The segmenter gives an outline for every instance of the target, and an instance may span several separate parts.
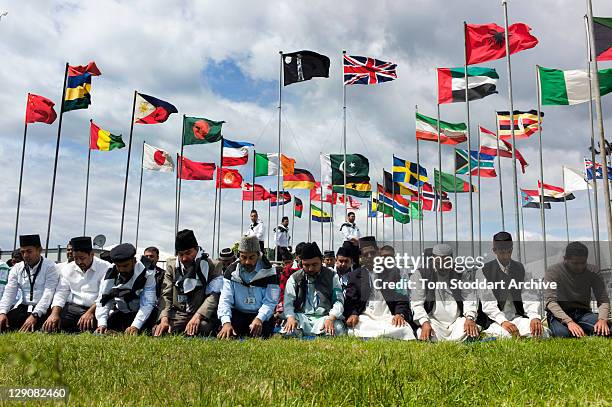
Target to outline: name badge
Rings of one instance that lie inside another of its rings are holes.
[[[29,305],[27,309],[27,312],[31,314],[33,311],[34,310],[34,306],[33,305]]]
[[[255,297],[247,297],[244,299],[244,303],[248,305],[252,305],[256,303],[256,301]]]
[[[185,295],[177,295],[177,301],[181,303],[186,303],[187,301],[187,296]]]

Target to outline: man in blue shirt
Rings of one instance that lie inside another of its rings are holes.
[[[279,300],[280,292],[279,281],[276,272],[266,257],[261,254],[258,237],[253,236],[241,238],[239,245],[239,261],[229,266],[225,272],[218,308],[218,317],[223,325],[217,337],[223,340],[238,336],[267,337],[271,335],[274,326],[273,315],[274,310]]]

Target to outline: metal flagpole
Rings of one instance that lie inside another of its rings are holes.
[[[458,224],[458,208],[457,189],[457,185],[456,170],[455,172],[453,181],[454,183],[454,204],[455,212],[454,216],[455,224],[455,255],[459,255],[459,245]],[[455,150],[455,155],[456,153],[456,148]]]
[[[181,163],[179,160],[180,157],[178,152],[176,155],[176,161],[177,165],[176,169],[177,173],[175,180],[175,237],[178,232],[178,219],[177,215],[178,205],[178,190],[179,172],[178,167]]]
[[[438,144],[438,170],[440,174],[440,183],[438,193],[442,197],[442,187],[441,183],[442,173],[441,145],[440,132],[440,105],[441,104],[437,103],[437,124],[438,130],[437,128]],[[440,214],[440,242],[444,243],[444,234],[443,230],[444,226],[443,221],[443,212],[441,209]],[[437,220],[437,214],[436,217]]]
[[[608,249],[610,252],[610,257],[612,260],[612,219],[610,201],[610,196],[608,174],[607,161],[606,157],[605,140],[599,83],[597,58],[592,55],[595,48],[595,41],[593,35],[594,26],[591,0],[587,0],[589,42],[591,51],[589,57],[590,90],[593,94],[595,98],[595,108],[597,115],[597,120],[600,139],[601,153],[602,161],[604,164],[602,169],[603,173],[602,183],[604,191],[605,208],[608,236]],[[601,264],[601,252],[599,261]],[[596,177],[596,168],[594,176]],[[598,244],[599,242],[599,233],[598,235]]]
[[[283,72],[283,55],[282,51],[279,51],[280,62],[279,75],[279,82],[278,125],[278,165],[279,167],[277,172],[276,211],[276,225],[280,225],[280,196],[281,156],[281,123],[282,101]],[[274,255],[274,259],[278,259],[278,249],[275,243]]]
[[[240,236],[243,236],[244,232],[244,200],[242,196],[241,197],[241,229]],[[242,191],[241,192],[242,194]]]
[[[402,241],[401,243],[402,253],[405,253],[404,235],[404,223],[402,223],[401,226],[401,237]]]
[[[254,148],[253,153],[253,163],[252,184],[252,205],[251,210],[254,210],[255,206],[255,192],[256,164],[256,152]],[[280,165],[280,156],[279,158],[279,167]],[[278,171],[280,171],[280,168],[278,168]]]
[[[141,163],[140,174],[139,193],[138,200],[137,215],[136,232],[135,243],[135,247],[138,248],[139,227],[140,219],[141,202],[142,190],[143,171],[144,149],[145,141],[143,141],[142,146],[143,146],[142,150]]]
[[[479,256],[482,256],[482,219],[481,212],[481,169],[480,150],[481,146],[480,139],[480,134],[478,140],[478,148],[477,152],[478,156],[478,179],[477,183],[478,195],[478,203],[477,201],[478,209],[478,250]],[[472,194],[472,185],[470,185],[470,194]]]
[[[412,207],[411,209],[411,223],[410,221],[411,227],[411,254],[415,255],[414,254],[414,230],[412,214]],[[418,219],[417,220],[418,222]]]
[[[386,206],[386,196],[383,191],[383,202],[382,206],[383,210],[382,225],[382,245],[386,244],[385,243],[385,224],[386,212],[385,214]],[[379,203],[380,205],[380,201],[379,199]]]
[[[309,210],[308,233],[308,242],[311,242],[311,233],[312,215],[312,197],[309,193]]]
[[[347,121],[346,116],[346,85],[344,81],[344,72],[343,74],[343,130],[342,136],[343,138],[342,142],[343,148],[343,180],[344,184],[343,191],[345,212],[344,213],[344,218],[346,219],[348,214],[347,197],[347,190],[346,186],[347,180],[346,169],[347,147],[346,125]],[[344,57],[346,54],[346,50],[342,50],[343,58],[343,62],[342,66],[344,66]]]
[[[523,248],[524,249],[525,249],[525,237],[524,232],[525,234],[524,218],[523,211],[523,207],[521,204],[520,209],[520,214],[521,228],[522,238],[518,245],[520,250],[520,246],[522,242]],[[526,262],[527,254],[526,256],[526,251],[527,250],[523,250],[522,255],[522,261],[520,257],[519,256],[519,261]]]
[[[51,226],[53,206],[57,171],[61,133],[63,115],[64,111],[64,104],[66,93],[66,88],[67,76],[69,64],[66,62],[65,69],[64,80],[60,111],[56,144],[56,148],[54,162],[54,166],[51,190],[51,195],[50,200],[49,211],[46,240],[45,247],[45,257],[49,256],[48,255],[48,250],[51,230]]]
[[[268,209],[268,218],[267,237],[267,242],[266,247],[269,248],[270,248],[270,238],[271,220],[270,222],[271,214],[271,199],[269,199],[268,202],[269,202]],[[278,200],[276,202],[278,205]]]
[[[593,219],[593,211],[591,201],[591,195],[589,189],[591,188],[587,180],[587,194],[589,207],[590,219],[592,233],[593,241],[596,242],[595,233],[595,229]],[[596,256],[596,260],[597,264],[599,264],[599,260]],[[595,253],[597,256],[598,251],[596,248]]]
[[[392,198],[393,200],[392,205],[393,203],[392,212],[392,232],[393,236],[392,237],[393,247],[395,248],[395,197],[395,182],[392,182]],[[384,169],[383,167],[383,185],[384,183]]]
[[[296,206],[295,197],[294,198],[293,207],[293,211],[291,227],[291,231],[290,244],[291,246],[295,246],[294,241],[294,234],[295,216],[295,210]]]
[[[564,168],[566,167],[562,167],[562,176],[564,192],[564,203],[565,215],[566,231],[567,243],[569,244],[570,240],[569,233],[569,223],[568,219],[567,200],[567,195],[566,197],[567,192],[565,190],[565,173]]]
[[[27,135],[27,131],[28,125],[27,120],[28,119],[24,118],[24,128],[21,159],[20,172],[19,184],[17,202],[16,218],[15,225],[14,240],[13,249],[17,249],[17,244],[18,230],[20,210],[22,187],[23,174]],[[28,93],[26,103],[26,117],[27,117],[28,104],[29,100],[30,93]]]
[[[333,233],[334,223],[334,202],[330,203],[331,213],[330,232],[330,250],[334,251],[334,237]],[[366,224],[366,230],[367,228],[367,222]]]
[[[126,168],[126,172],[124,188],[122,208],[121,223],[119,243],[123,243],[123,234],[125,215],[125,210],[126,204],[128,183],[129,177],[129,171],[131,152],[133,131],[134,125],[135,105],[137,93],[135,89],[134,93],[133,102],[132,116],[131,120],[129,137],[128,146],[128,150]]]
[[[467,136],[468,158],[468,177],[470,188],[472,184],[472,176],[471,141],[470,120],[469,97],[468,91],[469,91],[468,67],[467,62],[467,24],[464,20],[464,46],[465,62],[464,67],[465,89],[465,97],[467,121]],[[470,230],[471,252],[472,258],[474,255],[474,227],[473,204],[473,194],[470,189],[469,196],[469,208]]]
[[[217,246],[216,244],[217,251],[220,251],[220,246],[221,224],[221,215],[222,201],[223,179],[223,157],[224,143],[224,139],[222,136],[221,143],[220,165],[219,186],[219,204],[218,208],[217,233]],[[213,255],[217,252],[213,251]]]
[[[321,228],[321,250],[324,250],[323,239],[324,233],[323,216],[325,212],[324,209],[323,191],[322,186],[322,182],[320,182],[320,194],[321,200],[320,198],[321,214],[321,218],[320,222]],[[332,198],[333,200],[333,195]]]
[[[83,232],[84,237],[86,234],[87,217],[88,205],[88,197],[89,187],[90,171],[91,151],[91,147],[88,142],[87,170],[86,174],[86,179],[85,202],[84,215]],[[90,124],[92,122],[91,118],[90,120]]]
[[[184,153],[184,144],[185,124],[185,120],[186,116],[183,115],[181,139],[181,146],[180,150],[181,164],[177,170],[179,175],[178,180],[178,187],[177,210],[177,222],[176,220],[177,228],[177,234],[180,223],[180,207],[181,201],[182,183],[183,161],[182,161]],[[214,256],[214,250],[213,253]]]
[[[218,197],[220,189],[217,184],[221,185],[221,174],[220,176],[221,164],[216,172],[215,187],[214,185],[215,191],[214,205],[213,226],[213,231],[212,238],[213,236],[212,247],[212,254],[216,253],[215,248],[216,248],[217,224],[217,215]],[[222,156],[223,139],[220,140],[221,146],[220,145],[221,154],[221,158]],[[222,157],[220,163],[222,163]],[[181,164],[182,165],[182,160]]]
[[[513,98],[512,87],[512,78],[510,54],[508,26],[507,0],[502,0],[502,4],[504,12],[504,23],[505,43],[508,78],[509,115],[510,119],[510,128],[512,143],[513,181],[515,216],[517,246],[518,250],[517,255],[520,260],[521,257],[521,246],[520,242],[521,238],[520,233],[521,228],[519,216],[519,199],[518,188],[516,151],[517,147],[515,135]]]
[[[416,142],[417,168],[417,188],[418,202],[419,214],[422,213],[421,210],[422,203],[421,199],[421,195],[422,187],[418,175],[420,175],[420,161],[419,144],[419,140],[417,137]],[[420,216],[419,223],[418,234],[419,232],[419,253],[423,253],[423,235],[422,231],[423,227],[423,216]],[[418,105],[415,105],[415,112],[418,113]]]
[[[376,208],[375,215],[376,213],[375,224],[375,239],[378,243],[378,213],[380,210],[380,194],[377,189],[376,195],[377,197]]]
[[[540,212],[542,232],[543,242],[544,266],[544,270],[547,270],[547,255],[545,209],[543,169],[543,148],[542,141],[541,118],[541,104],[540,85],[539,66],[536,64],[536,75],[537,97],[538,130],[539,146],[540,174],[540,197],[541,202],[540,207]]]
[[[499,124],[497,121],[497,114],[496,117],[496,128],[497,150],[498,163],[499,191],[500,201],[501,217],[502,231],[506,231],[505,224],[504,209],[503,190],[501,159],[500,150],[499,128]],[[514,150],[514,145],[513,148]]]

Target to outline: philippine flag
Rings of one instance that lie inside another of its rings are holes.
[[[156,124],[165,122],[171,113],[177,113],[178,111],[175,106],[167,102],[145,94],[137,93],[134,116],[134,123],[141,124]]]

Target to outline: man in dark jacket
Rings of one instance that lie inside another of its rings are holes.
[[[381,271],[375,270],[373,262],[368,269],[365,265],[370,263],[369,259],[376,255],[378,251],[375,239],[371,237],[365,237],[359,240],[364,261],[364,267],[360,267],[350,272],[348,276],[348,283],[345,295],[345,312],[346,324],[349,329],[349,334],[361,337],[383,337],[396,339],[411,340],[415,339],[413,330],[409,323],[412,319],[407,292],[407,281],[402,281],[399,270],[395,267],[391,268],[384,267]]]

